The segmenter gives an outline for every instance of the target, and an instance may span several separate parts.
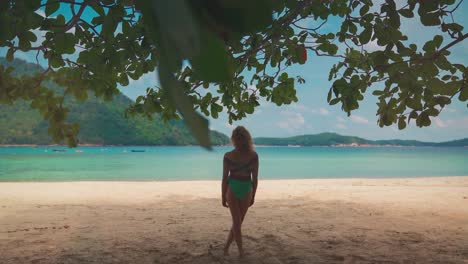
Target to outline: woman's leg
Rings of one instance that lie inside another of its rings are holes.
[[[241,226],[244,220],[252,198],[252,193],[251,191],[241,200],[239,200],[231,193],[233,200],[234,198],[237,206],[238,204],[240,215],[240,225]],[[224,254],[228,256],[228,251],[230,246],[233,241],[234,237],[234,232],[232,227],[231,229],[228,236],[228,237],[224,250]],[[233,219],[233,228],[234,226],[234,217]],[[239,231],[240,229],[240,227],[239,226]],[[230,190],[227,191],[230,192]],[[229,204],[229,199],[228,202]],[[232,210],[231,213],[232,215]],[[236,242],[237,244],[237,239]]]

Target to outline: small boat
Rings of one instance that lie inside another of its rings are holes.
[[[53,149],[54,152],[66,152],[66,150],[62,149]]]
[[[131,150],[131,152],[145,152],[145,150]]]
[[[74,152],[78,153],[82,153],[84,151],[82,150],[77,150]]]

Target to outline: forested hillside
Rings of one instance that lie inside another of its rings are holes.
[[[175,120],[165,124],[162,120],[156,117],[152,121],[142,117],[125,118],[124,111],[132,101],[122,94],[117,96],[110,102],[104,102],[91,95],[87,102],[79,102],[73,98],[65,100],[65,105],[70,109],[69,121],[80,123],[79,144],[127,145],[186,145],[197,144],[181,120]],[[37,112],[31,108],[29,102],[19,101],[11,105],[0,104],[0,144],[49,144],[53,142],[47,132],[47,124]],[[21,75],[26,74],[33,74],[41,69],[39,66],[19,60],[8,62],[0,57],[0,65],[15,67],[15,74]],[[216,131],[211,131],[211,141],[215,145],[227,144],[229,140],[227,136]],[[56,92],[61,92],[61,88],[51,82],[46,84]]]

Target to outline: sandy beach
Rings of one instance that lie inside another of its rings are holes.
[[[378,179],[260,180],[256,202],[248,213],[243,227],[244,243],[247,257],[238,261],[235,244],[231,249],[231,256],[223,257],[222,249],[231,221],[229,211],[220,205],[220,182],[208,181],[164,182],[58,182],[28,183],[6,182],[0,183],[0,263],[232,263],[468,263],[468,176],[457,177]]]

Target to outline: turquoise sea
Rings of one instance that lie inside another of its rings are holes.
[[[231,149],[230,147],[216,147],[211,152],[195,146],[185,147],[82,147],[71,149],[64,147],[0,147],[0,181],[53,181],[114,180],[136,181],[145,180],[213,180],[221,178],[223,153]],[[268,179],[331,178],[342,178],[363,177],[368,178],[442,176],[455,176],[468,175],[468,148],[458,147],[449,148],[433,147],[372,147],[368,148],[304,147],[256,147],[260,160],[259,178]],[[143,151],[145,152],[132,152],[132,150]]]

